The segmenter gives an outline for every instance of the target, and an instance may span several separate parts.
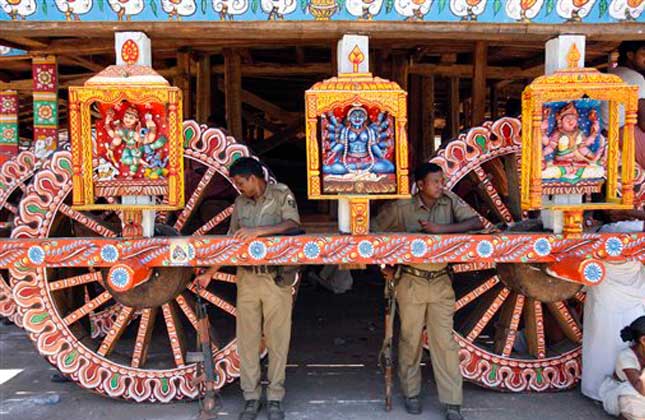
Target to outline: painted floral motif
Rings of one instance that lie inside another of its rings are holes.
[[[645,7],[645,0],[613,0],[609,6],[609,15],[613,18],[619,21],[636,21],[641,15]]]
[[[309,242],[305,244],[304,249],[304,254],[307,258],[314,259],[318,257],[320,253],[320,249],[319,245],[315,242]]]
[[[124,289],[130,282],[130,274],[124,267],[119,267],[114,269],[110,272],[109,283],[118,289]]]
[[[266,248],[265,244],[259,241],[255,241],[250,244],[248,248],[250,256],[254,259],[258,260],[262,259],[266,256],[267,252],[267,248]]]
[[[548,240],[544,238],[539,238],[541,239],[536,240],[533,248],[535,252],[537,255],[542,257],[547,256],[551,253],[551,248],[552,250],[551,244]]]
[[[606,240],[605,246],[605,250],[609,256],[616,257],[621,255],[623,250],[623,243],[619,238],[613,237]]]
[[[477,253],[480,257],[486,258],[491,256],[493,252],[493,246],[491,242],[486,240],[481,240],[478,244],[476,249]]]
[[[423,257],[427,252],[427,246],[425,241],[421,240],[414,240],[411,244],[411,252],[413,256],[418,257]]]
[[[581,265],[581,270],[585,280],[591,283],[597,283],[601,281],[604,277],[604,269],[601,264],[595,261],[586,261]]]
[[[144,0],[107,0],[111,8],[117,15],[118,22],[125,20],[130,21],[132,16],[138,15],[143,11],[144,7]],[[156,8],[156,4],[153,2],[150,3]]]
[[[183,17],[194,15],[197,9],[196,5],[195,0],[161,0],[162,8],[163,11],[168,14],[169,21],[174,19],[179,20]]]
[[[450,9],[453,14],[458,17],[465,21],[476,21],[480,15],[484,12],[486,8],[487,0],[450,0]]]
[[[115,262],[119,258],[119,254],[118,250],[115,246],[111,245],[105,245],[101,250],[101,259],[109,263]]]
[[[39,246],[33,246],[28,249],[28,250],[27,254],[30,262],[39,265],[43,263],[45,258],[45,251]]]
[[[373,256],[374,252],[374,248],[372,242],[366,240],[359,242],[358,248],[358,252],[361,257],[368,258]]]
[[[36,85],[35,90],[42,91],[50,91],[54,89],[55,85],[55,67],[51,65],[41,65],[36,67]]]

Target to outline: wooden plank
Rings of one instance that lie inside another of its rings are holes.
[[[211,60],[210,55],[206,54],[199,57],[197,69],[197,81],[196,94],[197,98],[196,111],[196,119],[201,123],[206,123],[211,113],[211,102],[212,98],[211,79]]]
[[[259,63],[255,63],[242,66],[241,71],[243,76],[256,77],[298,76],[329,75],[333,74],[331,63],[313,63],[298,65],[271,63]],[[215,65],[212,71],[217,74],[223,74],[225,70],[225,65]]]
[[[408,91],[408,85],[409,63],[407,54],[401,53],[396,53],[392,55],[391,80],[396,82],[404,90]]]
[[[573,23],[543,24],[464,22],[423,22],[415,25],[408,22],[390,21],[385,24],[376,24],[370,21],[308,21],[272,22],[264,21],[242,22],[170,22],[166,21],[152,22],[118,22],[110,21],[102,22],[4,21],[0,30],[0,38],[9,36],[50,37],[54,34],[58,37],[77,37],[80,32],[86,37],[112,39],[115,31],[144,31],[154,40],[173,39],[187,39],[240,41],[244,40],[256,42],[260,40],[266,43],[300,42],[304,43],[340,39],[344,33],[361,33],[375,40],[420,41],[436,40],[505,41],[517,42],[519,36],[524,42],[537,41],[544,42],[552,37],[562,34],[574,33],[586,36],[589,41],[602,41],[645,40],[645,34],[640,23],[577,24]]]
[[[422,76],[414,75],[409,77],[408,106],[408,139],[409,155],[412,159],[412,163],[416,166],[423,161],[423,139],[421,126],[422,122],[422,113],[423,111],[421,103],[422,99]]]
[[[473,70],[472,93],[472,119],[471,124],[473,127],[481,124],[485,120],[486,104],[486,72],[488,47],[486,42],[482,41],[476,41],[473,56]]]
[[[297,113],[289,112],[270,102],[246,90],[242,89],[240,94],[242,103],[245,103],[266,113],[269,118],[287,123],[301,118],[303,114]],[[221,80],[218,80],[218,89],[225,93],[225,82]]]
[[[435,109],[434,105],[435,99],[435,79],[433,75],[428,77],[424,77],[422,81],[422,105],[420,114],[422,119],[421,128],[422,132],[421,141],[422,162],[426,160],[431,156],[434,151],[435,141]]]
[[[453,139],[457,137],[459,133],[460,127],[460,90],[459,92],[460,79],[457,77],[451,77],[449,80],[449,113],[448,122],[449,126],[450,138]]]
[[[239,54],[234,49],[224,49],[224,64],[225,108],[228,133],[235,138],[239,143],[244,143],[244,139],[242,136],[242,124],[241,73],[241,59]]]
[[[40,49],[46,49],[48,45],[47,43],[21,36],[17,36],[3,35],[0,39],[0,44],[5,46],[17,49],[27,50]],[[52,54],[50,51],[48,54]]]
[[[192,115],[191,108],[192,103],[191,92],[191,85],[190,81],[191,77],[191,62],[190,51],[186,49],[180,49],[177,53],[177,67],[175,77],[175,86],[179,87],[182,91],[183,101],[183,119],[190,119]]]

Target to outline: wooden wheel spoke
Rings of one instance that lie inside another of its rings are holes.
[[[465,331],[467,331],[466,338],[471,341],[474,341],[481,333],[508,297],[511,290],[505,287],[495,295],[481,300],[481,302],[473,312],[468,322]]]
[[[61,204],[59,209],[63,214],[77,222],[83,225],[94,232],[102,236],[112,238],[117,236],[116,232],[104,226],[78,211],[73,209],[67,205],[63,203]]]
[[[68,326],[80,319],[88,315],[88,314],[104,304],[111,299],[111,295],[108,291],[104,291],[103,293],[88,302],[64,318],[64,323]]]
[[[71,277],[65,279],[52,282],[48,286],[50,291],[55,291],[86,284],[94,282],[99,282],[103,279],[100,271],[95,271],[97,272],[87,273],[82,275]]]
[[[581,303],[584,303],[586,299],[586,294],[583,292],[581,291],[575,294],[574,299]]]
[[[167,332],[175,363],[177,367],[185,366],[185,348],[181,326],[175,308],[170,303],[162,304],[162,310],[167,329]]]
[[[567,338],[576,343],[582,343],[582,332],[579,323],[571,313],[563,301],[559,301],[547,303],[547,307],[562,329]]]
[[[512,352],[516,337],[519,324],[521,317],[525,299],[524,295],[513,293],[512,298],[507,301],[504,306],[496,329],[494,351],[498,354],[502,354],[509,357]]]
[[[215,280],[228,283],[236,283],[236,276],[232,274],[218,272],[213,276],[213,280]]]
[[[212,178],[217,172],[214,167],[209,167],[205,174],[203,176],[195,189],[186,203],[186,205],[178,217],[174,225],[174,229],[181,233],[181,231],[192,214],[201,198],[201,197]]]
[[[534,358],[542,359],[546,357],[546,348],[544,332],[544,320],[542,306],[541,302],[532,298],[527,298],[526,306],[524,312],[524,318],[527,342],[528,346],[528,351]]]
[[[144,309],[141,314],[140,319],[139,326],[134,347],[133,355],[131,362],[131,366],[135,368],[139,368],[144,365],[147,358],[149,345],[154,327],[154,323],[156,316],[157,308],[153,308],[149,309]]]
[[[452,265],[452,269],[454,273],[462,273],[480,271],[487,270],[495,268],[495,263],[485,262],[473,262],[471,263],[460,263]]]
[[[461,309],[491,289],[498,284],[500,280],[498,276],[493,276],[485,282],[470,292],[465,295],[455,303],[455,310],[457,311]]]
[[[490,203],[497,214],[506,224],[510,224],[514,222],[513,217],[510,211],[501,198],[501,197],[486,173],[481,167],[475,167],[474,173],[479,181],[480,190],[484,192]]]
[[[4,205],[4,209],[5,208],[10,212],[15,215],[16,215],[18,214],[18,210],[15,206],[8,202],[7,201]]]
[[[116,344],[128,325],[131,318],[135,310],[133,307],[122,307],[113,324],[98,349],[98,354],[105,357],[109,355],[113,350]]]
[[[196,291],[192,285],[191,287],[191,291],[196,292],[203,298],[212,304],[229,314],[235,317],[237,313],[235,306],[231,304],[223,299],[208,291],[203,289]]]
[[[193,236],[205,235],[218,225],[228,218],[233,212],[234,205],[231,205],[216,215],[201,227],[193,233]]]

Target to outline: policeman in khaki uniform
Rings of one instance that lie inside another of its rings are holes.
[[[281,402],[285,394],[285,370],[291,334],[292,298],[291,284],[278,284],[278,267],[262,266],[241,267],[237,268],[237,309],[236,330],[240,360],[240,381],[246,405],[239,416],[239,420],[255,420],[261,408],[261,382],[260,348],[263,332],[269,358],[267,395],[269,420],[281,420],[285,417]],[[259,237],[281,234],[299,227],[300,219],[294,196],[287,186],[280,184],[267,184],[260,164],[253,158],[240,158],[230,167],[229,174],[242,194],[236,200],[230,223],[229,235],[242,240],[249,240]],[[206,287],[220,267],[212,267],[197,278],[200,287]]]
[[[420,366],[422,351],[421,337],[424,325],[428,331],[431,359],[440,402],[445,406],[447,420],[463,420],[460,410],[462,402],[462,378],[459,366],[458,347],[452,335],[455,295],[447,269],[447,264],[432,264],[431,263],[399,266],[400,277],[395,289],[401,325],[399,348],[399,375],[407,413],[420,414],[423,408],[419,398],[422,380]],[[450,192],[444,191],[444,180],[441,168],[437,164],[425,163],[416,169],[414,174],[418,192],[410,199],[388,203],[373,221],[372,232],[455,233],[481,229],[482,224],[475,211],[459,198]],[[396,274],[392,267],[384,268],[384,274],[389,280]]]

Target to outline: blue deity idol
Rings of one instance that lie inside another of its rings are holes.
[[[355,105],[348,110],[343,124],[331,113],[322,115],[323,127],[327,126],[326,135],[330,147],[324,153],[322,172],[329,175],[364,174],[370,173],[375,174],[390,174],[395,172],[395,167],[388,157],[388,150],[393,147],[392,131],[390,127],[391,120],[385,112],[379,112],[375,122],[371,121],[367,111],[363,106]]]

